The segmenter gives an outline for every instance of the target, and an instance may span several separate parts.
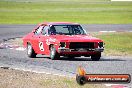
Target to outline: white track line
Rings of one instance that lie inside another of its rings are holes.
[[[117,32],[115,31],[98,31],[101,32]]]
[[[130,87],[120,84],[103,84],[107,87],[111,87],[114,88],[115,85],[115,88],[130,88]]]
[[[45,71],[47,72],[43,71],[36,71],[31,69],[29,70],[30,69],[18,68],[11,68],[15,70],[25,71],[37,73],[43,73],[49,75],[59,76],[63,77],[76,78],[76,74],[74,77],[70,75],[64,75],[55,73],[49,72]]]
[[[126,31],[120,30],[122,31],[98,31],[101,32],[105,32],[103,33],[111,32],[109,33],[114,32],[132,32],[132,31]]]

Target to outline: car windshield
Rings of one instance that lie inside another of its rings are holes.
[[[85,35],[86,34],[82,27],[79,25],[53,25],[50,27],[49,34],[52,35],[57,35],[55,34],[64,35]]]

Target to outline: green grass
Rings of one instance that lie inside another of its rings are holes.
[[[64,2],[68,2],[66,1],[70,2],[69,1],[71,2],[71,0],[2,0],[5,1],[9,1],[22,2],[39,2],[52,1],[58,1],[61,2],[59,1]],[[73,1],[76,2],[91,2],[91,0],[72,0],[73,3]],[[111,1],[109,0],[92,0],[92,2],[98,2],[107,1]]]
[[[112,55],[117,56],[120,55],[118,56],[122,55],[121,56],[125,55],[123,56],[128,55],[130,55],[131,57],[132,53],[132,33],[126,33],[128,32],[124,33],[106,33],[96,34],[96,37],[98,37],[104,40],[105,44],[105,54],[108,55]]]
[[[38,2],[32,2],[36,0],[28,0],[28,2],[24,2],[27,0],[25,0],[22,2],[15,2],[15,0],[11,1],[12,0],[7,0],[5,1],[1,0],[0,3],[0,24],[34,24],[39,23],[45,21],[65,21],[76,22],[84,24],[131,24],[132,22],[132,2],[111,2],[108,0],[96,0],[93,2],[92,2],[89,0],[88,1],[84,0],[83,1],[79,0],[73,0],[72,2],[69,0],[60,0],[58,3],[57,0],[45,0],[45,2],[41,2],[37,1]]]

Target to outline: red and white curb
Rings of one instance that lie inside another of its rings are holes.
[[[27,49],[23,47],[19,47],[14,50],[23,51]]]
[[[8,43],[1,43],[0,45],[0,49],[12,49],[20,51],[22,51],[26,50],[26,48],[16,45]]]

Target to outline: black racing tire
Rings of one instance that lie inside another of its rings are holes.
[[[28,57],[33,58],[35,58],[37,54],[35,52],[31,44],[29,42],[27,45],[27,53]]]
[[[91,57],[92,61],[99,61],[101,56],[101,53],[97,53],[99,54],[93,55]]]
[[[77,74],[76,79],[77,83],[80,85],[84,85],[86,82],[86,78],[83,76],[78,76]]]
[[[53,60],[59,59],[60,57],[59,53],[58,53],[54,47],[55,46],[51,46],[50,51],[50,58]]]

